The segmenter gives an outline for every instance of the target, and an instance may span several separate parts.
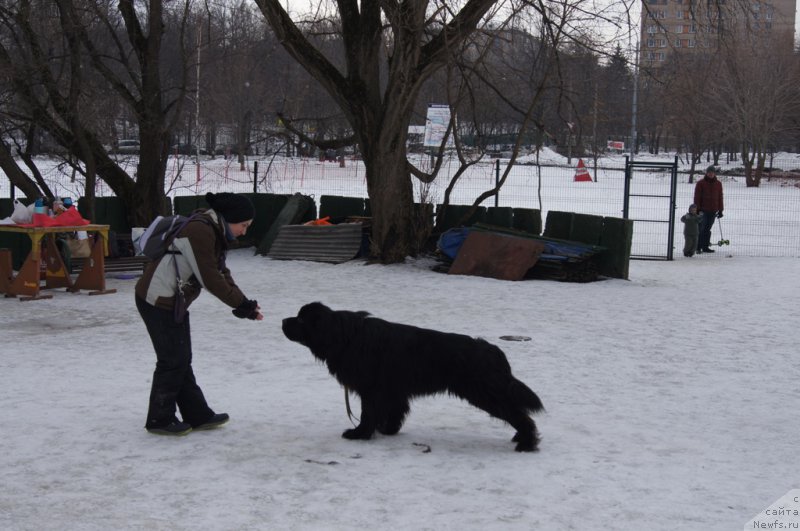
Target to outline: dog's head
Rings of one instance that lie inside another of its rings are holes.
[[[285,336],[290,340],[301,344],[310,348],[310,344],[318,334],[319,321],[324,318],[326,314],[330,313],[332,310],[320,302],[314,302],[305,305],[300,309],[296,317],[289,317],[282,320],[282,329]]]
[[[320,302],[314,302],[305,305],[300,309],[296,317],[289,317],[282,320],[282,328],[284,335],[290,340],[296,342],[309,348],[315,356],[321,360],[326,360],[331,353],[337,352],[347,345],[357,323],[362,321],[369,314],[365,312],[335,311]]]

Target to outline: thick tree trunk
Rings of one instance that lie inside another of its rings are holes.
[[[758,187],[759,183],[754,171],[754,155],[750,153],[749,147],[744,142],[741,149],[742,161],[745,173],[745,179],[746,187]]]
[[[402,262],[408,256],[415,256],[418,251],[412,221],[413,197],[413,188],[407,168],[406,152],[404,148],[398,149],[392,140],[384,138],[366,152],[364,160],[366,170],[372,218],[372,237],[370,249],[371,256],[383,263],[391,263]]]
[[[130,209],[129,218],[134,226],[146,226],[158,215],[166,215],[166,197],[164,187],[168,149],[164,135],[158,134],[142,134],[140,158],[132,194],[128,203]]]
[[[759,187],[762,179],[766,161],[766,154],[763,150],[759,150],[757,154],[756,160],[756,164],[754,173],[753,178],[753,187]],[[747,186],[752,186],[748,182]]]

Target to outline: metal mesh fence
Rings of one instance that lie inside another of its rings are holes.
[[[167,187],[169,196],[202,195],[209,191],[252,192],[286,194],[298,192],[318,198],[323,195],[367,197],[365,170],[362,162],[354,159],[335,162],[326,162],[313,159],[288,159],[280,158],[246,162],[243,166],[234,160],[203,160],[198,168],[191,159],[177,158],[170,162],[167,173]],[[730,241],[724,253],[742,256],[800,256],[800,179],[789,173],[781,172],[779,177],[765,178],[759,187],[746,188],[744,177],[733,170],[727,170],[719,177],[723,184],[725,201],[725,216],[714,225],[711,242],[726,239]],[[540,209],[543,221],[551,210],[616,217],[623,216],[625,174],[623,161],[596,168],[588,166],[592,182],[575,182],[575,165],[516,164],[510,171],[497,198],[488,198],[483,206],[505,206]],[[459,179],[450,196],[451,204],[469,205],[480,194],[494,187],[496,180],[503,177],[507,166],[491,161],[474,166]],[[56,195],[74,197],[83,196],[84,184],[79,175],[75,176],[65,167],[55,164],[41,165],[44,179]],[[635,222],[632,255],[647,255],[666,247],[668,237],[662,224]],[[449,161],[432,184],[423,185],[415,181],[416,201],[440,204],[446,188],[457,168],[457,161]],[[687,173],[679,171],[676,200],[674,246],[680,249],[683,244],[681,216],[692,202],[694,186]],[[660,194],[669,181],[668,173],[650,172],[634,173],[631,184],[640,192]],[[670,206],[661,200],[636,204],[641,211],[631,212],[631,219],[664,219]],[[105,183],[98,181],[95,194],[100,197],[114,195]],[[0,182],[0,197],[10,197],[10,184],[4,177]],[[422,157],[416,164],[424,169],[429,162]],[[132,174],[135,170],[135,159],[130,159],[128,169]]]

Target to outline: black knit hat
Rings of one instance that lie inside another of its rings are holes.
[[[230,193],[225,192],[216,194],[208,192],[205,197],[206,201],[210,207],[222,216],[228,223],[238,223],[254,219],[255,213],[255,208],[249,198],[240,194]]]

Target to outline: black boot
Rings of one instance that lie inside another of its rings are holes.
[[[716,251],[712,249],[711,249],[708,247],[707,247],[703,249],[704,254],[705,253],[713,253]]]
[[[146,427],[148,432],[154,434],[161,435],[182,436],[187,434],[192,431],[192,426],[188,423],[175,420],[167,425],[161,426]]]
[[[203,423],[192,426],[193,430],[197,431],[200,430],[208,430],[212,429],[217,428],[225,424],[229,421],[229,415],[226,413],[218,413],[213,415],[210,419]]]

